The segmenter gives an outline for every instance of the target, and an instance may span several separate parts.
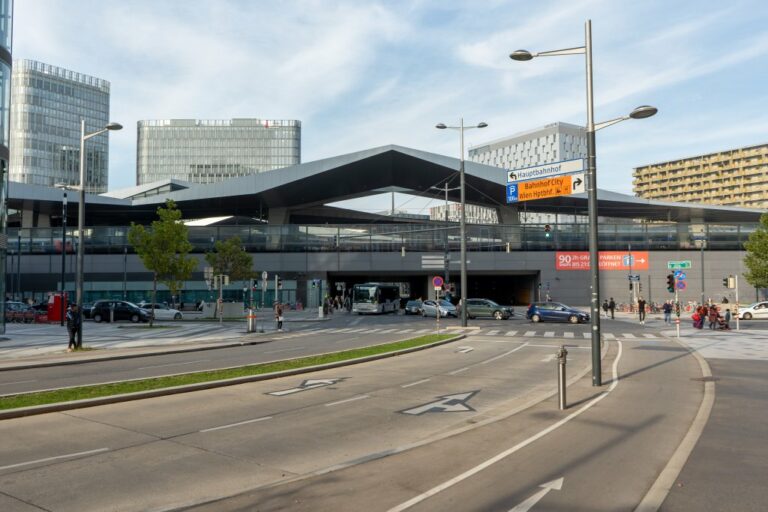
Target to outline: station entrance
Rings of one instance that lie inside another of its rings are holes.
[[[486,274],[468,273],[468,281],[467,298],[484,298],[493,300],[504,305],[511,305],[526,306],[532,302],[538,300],[537,294],[539,282],[539,273],[502,273]],[[351,290],[353,285],[372,282],[396,284],[400,285],[403,298],[421,299],[434,298],[434,292],[430,282],[431,277],[438,275],[442,277],[443,273],[437,272],[432,273],[424,272],[416,274],[392,274],[386,273],[376,274],[328,273],[329,293],[335,294],[342,294],[344,289]],[[451,272],[451,280],[455,290],[454,301],[460,296],[460,272]]]

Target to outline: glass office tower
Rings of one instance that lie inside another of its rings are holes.
[[[301,137],[301,123],[297,120],[271,120],[249,119],[213,120],[176,119],[172,120],[147,120],[138,122],[137,167],[137,186],[171,178],[197,183],[212,183],[235,177],[255,174],[300,163]]]
[[[79,187],[80,119],[85,119],[87,133],[103,127],[109,122],[110,86],[108,81],[32,60],[19,60],[14,64],[11,97],[11,144],[13,148],[10,164],[10,180],[25,183],[52,187],[59,183]],[[87,193],[106,193],[108,186],[108,135],[104,133],[89,140],[86,146],[86,168],[85,187]]]
[[[7,255],[8,244],[7,229],[7,188],[10,154],[9,121],[12,61],[12,22],[13,0],[0,0],[0,200],[2,204],[0,208],[0,271],[2,275],[0,282],[0,296],[4,299],[6,295]],[[0,334],[5,334],[5,301],[0,299]]]

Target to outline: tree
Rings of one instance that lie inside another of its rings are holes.
[[[243,249],[241,241],[239,237],[235,236],[225,241],[216,241],[214,247],[214,251],[205,253],[205,260],[213,269],[213,274],[216,275],[224,274],[229,276],[231,280],[250,280],[255,274],[252,268],[253,264],[251,256]]]
[[[161,282],[167,286],[173,297],[177,294],[185,280],[189,279],[197,264],[197,260],[188,256],[193,247],[188,238],[188,227],[181,222],[181,213],[176,207],[175,203],[169,199],[164,206],[157,209],[159,220],[152,222],[149,230],[141,225],[137,225],[132,222],[128,234],[128,240],[138,254],[146,268],[153,272],[153,283],[152,298],[153,308],[156,301],[157,281]],[[149,320],[151,327],[154,317],[154,310]]]
[[[760,219],[760,225],[757,230],[750,234],[749,238],[745,245],[747,252],[744,262],[748,270],[745,274],[745,278],[749,283],[757,288],[768,288],[768,213],[764,213]]]

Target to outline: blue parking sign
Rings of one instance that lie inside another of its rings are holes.
[[[507,195],[507,203],[518,202],[518,187],[517,183],[508,183],[507,188],[506,197]]]

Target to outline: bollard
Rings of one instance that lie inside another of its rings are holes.
[[[247,320],[247,332],[250,333],[256,332],[256,320],[257,318],[255,314],[253,309],[248,309]]]
[[[110,307],[110,323],[114,323],[114,307]]]
[[[559,409],[562,410],[566,409],[566,361],[568,353],[564,345],[558,349],[556,356],[558,361],[558,382],[559,404]]]

